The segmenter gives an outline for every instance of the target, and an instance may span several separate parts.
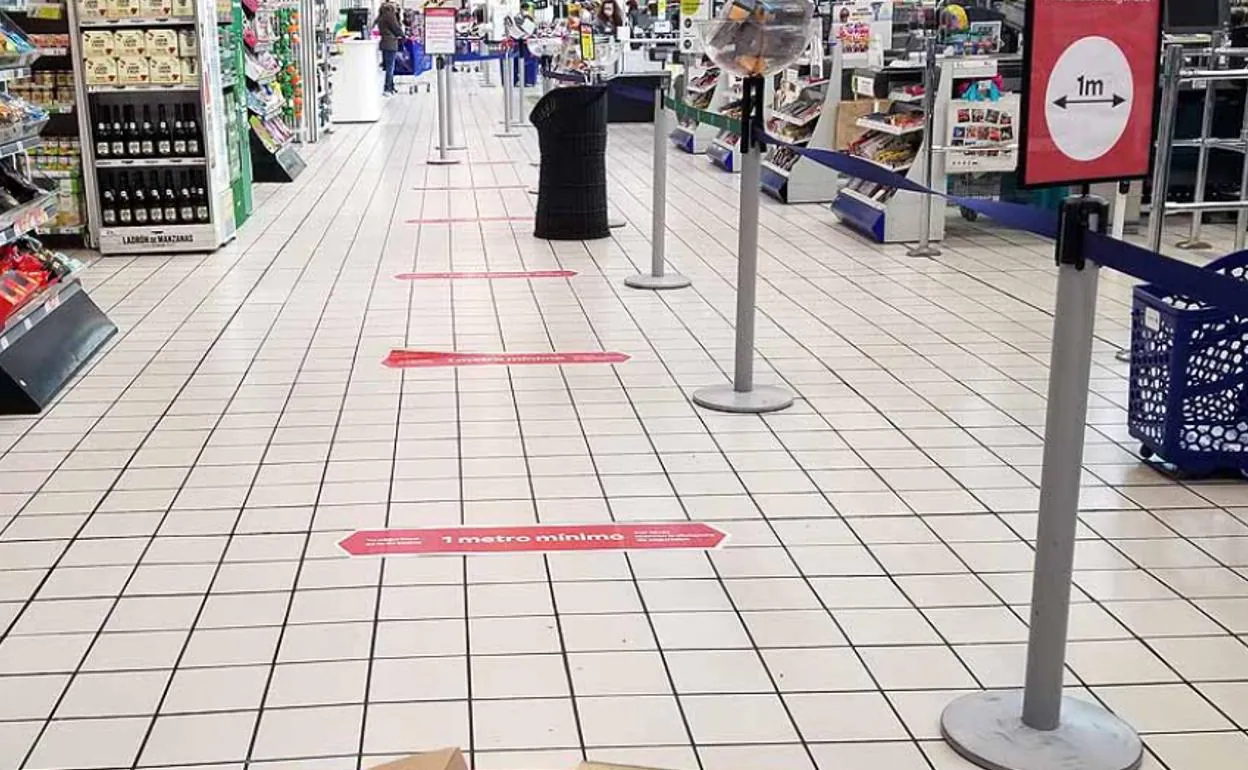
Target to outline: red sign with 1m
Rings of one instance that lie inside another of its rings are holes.
[[[1153,144],[1153,116],[1160,50],[1162,0],[1028,0],[1024,60],[1025,99],[1022,114],[1020,166],[1023,185],[1034,186],[1139,178],[1148,174]]]
[[[716,549],[723,545],[727,537],[725,532],[700,522],[662,522],[641,524],[600,524],[491,527],[461,527],[359,531],[340,541],[339,547],[354,556],[416,554],[444,554],[455,555],[497,553],[579,551],[591,550]]]

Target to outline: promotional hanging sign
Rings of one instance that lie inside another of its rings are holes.
[[[476,554],[532,552],[657,550],[711,550],[721,548],[728,538],[726,533],[710,525],[699,522],[662,522],[630,524],[588,524],[410,529],[360,530],[340,541],[339,546],[351,556],[379,556],[409,554]]]
[[[453,55],[455,51],[455,36],[456,8],[431,7],[424,8],[424,44],[426,53],[432,55]]]
[[[1153,144],[1154,107],[1161,42],[1162,0],[1030,0],[1027,5],[1024,51],[1024,94],[1020,138],[1020,169],[1022,184],[1029,187],[1141,178],[1148,174]]]

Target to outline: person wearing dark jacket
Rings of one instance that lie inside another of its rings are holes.
[[[396,7],[391,2],[385,2],[380,7],[378,16],[374,25],[380,34],[380,47],[385,75],[384,94],[391,95],[396,93],[394,78],[396,57],[401,43],[405,36],[404,29],[398,19]]]

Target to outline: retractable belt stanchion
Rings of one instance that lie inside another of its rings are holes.
[[[434,165],[443,165],[458,164],[459,160],[448,156],[448,151],[450,144],[448,125],[447,61],[444,56],[438,55],[435,61],[436,73],[438,133],[438,157],[429,159],[427,163]]]
[[[520,134],[513,130],[512,122],[513,94],[512,95],[514,73],[513,60],[509,52],[505,51],[502,58],[503,76],[503,97],[504,107],[503,130],[494,134],[496,137],[505,138],[516,137]]]
[[[1148,223],[1148,247],[1155,252],[1160,252],[1169,182],[1175,118],[1179,93],[1182,64],[1182,47],[1177,44],[1166,45],[1163,57],[1159,108],[1151,190],[1151,202]]]
[[[937,41],[934,35],[925,39],[925,62],[923,74],[924,95],[923,99],[924,115],[924,144],[922,185],[929,188],[932,182],[935,148],[937,141],[935,134],[935,117],[936,91],[939,85],[936,66]],[[932,209],[936,202],[931,196],[925,196],[920,214],[920,235],[918,244],[907,251],[907,255],[913,257],[932,257],[940,255],[940,250],[930,245]]]
[[[454,56],[445,56],[447,64],[445,82],[446,100],[447,150],[462,150],[467,148],[456,139],[456,122],[454,100]],[[439,148],[441,148],[441,139]]]
[[[525,97],[527,74],[527,57],[521,56],[517,59],[518,65],[518,87],[516,90],[517,104],[516,111],[513,122],[517,127],[532,127],[532,125],[528,120],[526,113],[526,97]]]
[[[1142,741],[1130,726],[1103,708],[1062,694],[1079,498],[1099,267],[1085,252],[1086,231],[1106,232],[1107,206],[1102,199],[1086,195],[1065,200],[1061,213],[1056,252],[1059,271],[1051,357],[1025,683],[1022,691],[987,691],[964,696],[950,703],[941,716],[942,733],[953,748],[977,765],[995,770],[1056,770],[1063,767],[1084,770],[1133,770],[1142,762]]]
[[[758,252],[758,240],[762,144],[755,138],[763,131],[764,77],[755,75],[745,78],[742,87],[740,149],[742,168],[740,179],[740,194],[734,379],[732,384],[702,388],[694,392],[693,401],[700,406],[721,411],[739,413],[760,413],[780,410],[792,405],[793,397],[787,390],[774,386],[755,386],[753,372],[755,308]]]
[[[666,202],[667,170],[667,137],[666,114],[663,102],[670,83],[670,73],[664,71],[660,77],[655,92],[653,155],[651,269],[649,274],[639,274],[625,278],[625,284],[633,288],[658,290],[677,289],[689,286],[691,281],[680,273],[665,272]]]

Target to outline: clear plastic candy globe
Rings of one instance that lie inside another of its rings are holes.
[[[730,0],[723,7],[719,16],[700,25],[705,51],[715,63],[732,73],[745,77],[771,74],[782,69],[800,56],[811,39],[811,25],[814,9],[811,0]]]

